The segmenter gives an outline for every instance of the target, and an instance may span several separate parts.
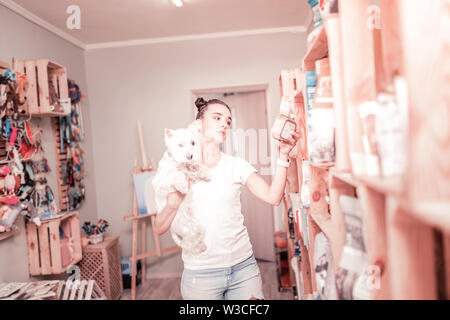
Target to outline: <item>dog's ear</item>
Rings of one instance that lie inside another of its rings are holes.
[[[166,143],[168,143],[168,142],[173,135],[173,131],[174,130],[165,128],[164,130],[164,134]]]
[[[196,120],[192,123],[189,125],[188,129],[196,131],[197,133],[201,133],[202,131],[202,121],[203,120],[199,119],[197,120]]]

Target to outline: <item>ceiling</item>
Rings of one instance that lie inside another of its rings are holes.
[[[311,22],[312,14],[306,0],[184,0],[184,6],[177,8],[168,0],[29,0],[0,0],[0,3],[7,4],[16,11],[20,11],[22,7],[28,16],[36,16],[62,33],[84,45],[90,45],[111,42],[173,37],[243,31],[267,29],[273,29],[291,27],[302,27],[307,28]],[[81,10],[81,30],[69,30],[66,26],[66,21],[70,15],[66,10],[71,5],[78,5]]]

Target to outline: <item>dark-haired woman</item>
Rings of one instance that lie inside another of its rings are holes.
[[[220,150],[220,144],[224,142],[229,131],[232,122],[230,109],[224,102],[215,99],[207,101],[199,97],[196,102],[198,113],[196,119],[202,122],[202,161],[210,170],[212,178],[210,182],[200,182],[191,186],[192,200],[192,211],[196,219],[205,229],[205,243],[208,250],[195,255],[182,254],[184,265],[181,287],[181,292],[184,299],[202,299],[206,300],[221,299],[233,300],[254,299],[264,299],[260,273],[253,252],[241,210],[240,189],[243,184],[258,198],[276,207],[282,199],[285,187],[287,168],[289,164],[289,153],[298,140],[298,132],[287,142],[280,142],[277,167],[270,186],[258,173],[256,169],[244,159],[224,154]],[[158,234],[166,232],[169,228],[185,195],[178,192],[169,194],[166,207],[156,216],[155,229]]]

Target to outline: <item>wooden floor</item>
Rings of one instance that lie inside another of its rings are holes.
[[[181,300],[182,298],[180,291],[181,277],[175,277],[173,278],[148,279],[142,286],[142,284],[137,287],[136,296],[136,300]],[[258,261],[258,263],[262,277],[264,295],[266,300],[293,300],[293,294],[291,289],[287,289],[287,291],[278,292],[278,283],[276,269],[276,263],[274,262]],[[121,299],[123,300],[127,300],[131,299],[131,289],[125,289]]]

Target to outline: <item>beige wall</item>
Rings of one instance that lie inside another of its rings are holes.
[[[17,60],[24,59],[47,58],[66,66],[69,77],[77,82],[84,94],[89,95],[87,88],[86,81],[84,54],[83,50],[35,25],[0,5],[0,60],[11,63],[12,56]],[[19,234],[11,238],[0,241],[0,281],[26,281],[28,277],[28,263],[26,249],[26,237],[24,229]],[[86,141],[82,146],[86,153],[85,157],[86,163],[86,183],[87,197],[80,211],[80,221],[88,220],[95,221],[97,217],[96,189],[94,179],[93,167],[94,162],[92,150],[92,136],[89,98],[85,98],[82,103],[86,132]],[[57,197],[54,146],[49,119],[33,119],[32,121],[44,128],[43,143],[52,171],[48,176],[49,183]]]
[[[135,159],[140,159],[136,122],[137,118],[142,121],[146,149],[148,154],[158,162],[164,151],[163,129],[183,127],[192,121],[191,90],[244,85],[269,84],[268,107],[271,124],[276,116],[279,105],[278,75],[282,68],[300,67],[301,63],[300,59],[305,53],[306,34],[272,34],[229,38],[188,41],[89,51],[86,54],[86,61],[90,102],[94,107],[89,111],[92,120],[96,190],[99,218],[103,218],[111,223],[111,233],[120,234],[122,255],[131,255],[131,222],[123,222],[123,216],[132,213],[132,187],[131,172]],[[171,253],[165,257],[149,259],[150,275],[164,275],[181,272],[182,268],[181,255]],[[162,246],[167,247],[173,244],[169,232],[162,236]],[[282,228],[282,223],[279,218],[281,211],[279,207],[275,224],[276,228]],[[150,237],[148,248],[153,249],[153,242]]]

